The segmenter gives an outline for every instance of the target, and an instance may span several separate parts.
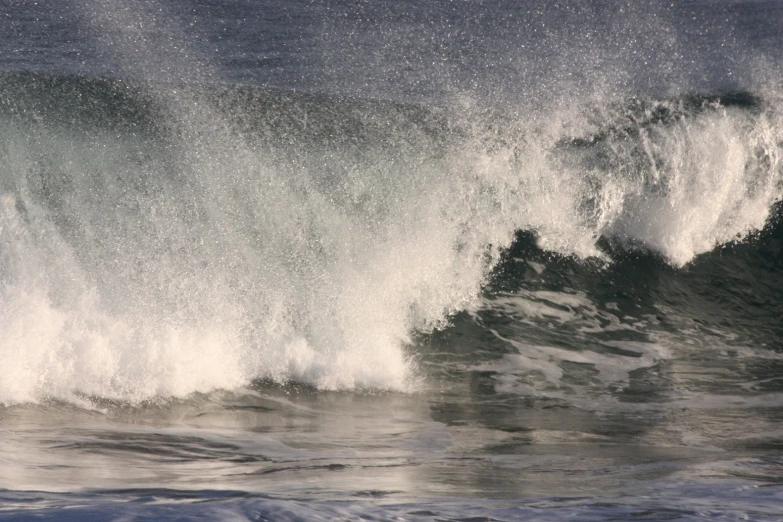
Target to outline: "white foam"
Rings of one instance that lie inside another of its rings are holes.
[[[621,195],[608,196],[616,210],[616,217],[605,224],[601,232],[633,238],[661,253],[674,264],[683,265],[699,254],[712,250],[717,245],[740,238],[764,226],[772,203],[781,197],[780,126],[775,112],[751,118],[735,109],[717,108],[693,118],[687,118],[667,127],[654,127],[647,136],[647,153],[652,167],[648,176],[639,180],[639,184],[627,181]]]

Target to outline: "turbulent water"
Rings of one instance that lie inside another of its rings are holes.
[[[0,4],[0,519],[135,520],[562,520],[779,519],[783,514],[783,112],[783,4],[774,1],[610,2],[189,2],[105,1],[44,4],[10,1]]]

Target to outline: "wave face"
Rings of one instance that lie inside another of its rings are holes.
[[[349,38],[323,30],[318,40],[323,52],[317,65],[307,53],[220,51],[240,62],[219,63],[191,41],[193,35],[147,3],[102,1],[90,10],[64,6],[61,18],[90,28],[72,36],[89,40],[98,68],[84,69],[65,51],[39,74],[6,65],[0,85],[0,403],[101,397],[133,402],[241,386],[263,379],[304,382],[321,389],[419,389],[425,376],[422,337],[447,325],[459,311],[486,305],[524,233],[553,259],[604,265],[645,252],[661,257],[666,270],[687,268],[720,245],[741,242],[763,230],[783,192],[783,100],[772,64],[733,57],[732,72],[758,72],[751,86],[675,73],[690,63],[664,8],[625,6],[610,17],[605,7],[565,2],[555,15],[586,22],[539,36],[523,32],[551,16],[532,8],[512,10],[497,34],[517,45],[500,46],[482,27],[497,14],[489,7],[467,23],[476,38],[466,40],[464,61],[448,55],[442,30],[459,14],[440,4],[400,32],[396,8],[379,6],[320,8]],[[662,45],[660,53],[630,37],[636,31]],[[208,17],[231,19],[233,11],[213,4]],[[421,44],[406,63],[397,52],[408,43]],[[262,53],[279,65],[288,55],[294,66],[258,65]],[[534,46],[533,58],[513,58],[527,46]],[[305,23],[278,5],[289,24]],[[219,81],[226,66],[236,73],[228,83]],[[406,70],[404,85],[396,85],[394,71]],[[479,64],[487,62],[487,79],[478,81]],[[370,59],[360,53],[375,38]],[[280,88],[257,86],[272,77]]]

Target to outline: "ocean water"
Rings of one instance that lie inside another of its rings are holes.
[[[0,520],[412,520],[782,520],[783,505],[783,2],[758,0],[624,1],[376,1],[110,0],[46,2],[0,1]]]

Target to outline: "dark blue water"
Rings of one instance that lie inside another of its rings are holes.
[[[757,1],[629,2],[277,2],[151,1],[1,2],[0,19],[0,518],[11,520],[777,520],[783,517],[783,206],[782,3]]]

